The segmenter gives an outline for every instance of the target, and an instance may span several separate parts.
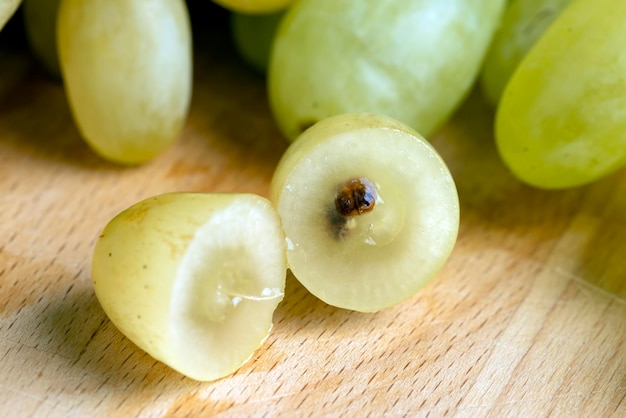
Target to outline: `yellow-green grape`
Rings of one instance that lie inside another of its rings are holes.
[[[288,264],[295,277],[312,293],[325,302],[338,307],[365,312],[377,311],[401,302],[414,294],[434,277],[450,255],[456,241],[459,222],[459,203],[455,184],[444,162],[429,143],[409,127],[387,116],[357,113],[339,115],[322,120],[304,132],[288,149],[277,166],[270,188],[270,198],[280,214],[286,235]]]
[[[269,93],[273,113],[283,134],[292,141],[305,129],[317,121],[333,115],[348,112],[372,112],[392,116],[427,136],[445,122],[473,85],[490,42],[503,12],[505,0],[480,1],[466,0],[433,1],[429,0],[362,0],[358,1],[332,0],[299,0],[287,10],[275,37],[268,73]]]
[[[286,271],[285,240],[278,214],[267,199],[247,194],[170,193],[149,198],[132,206],[112,219],[100,235],[93,254],[92,275],[95,293],[104,311],[119,330],[147,353],[188,377],[203,381],[215,380],[232,373],[249,360],[257,348],[264,342],[272,327],[273,312],[283,297]]]
[[[607,0],[577,0],[570,4],[547,30],[521,63],[509,82],[503,94],[496,117],[496,138],[500,154],[513,173],[523,181],[540,188],[566,188],[589,183],[623,166],[626,162],[626,50],[626,2]]]
[[[0,31],[4,27],[7,22],[13,15],[23,0],[0,0]]]
[[[23,6],[25,27],[31,47],[37,57],[48,71],[55,76],[59,76],[60,74],[56,41],[56,20],[58,7],[61,0],[24,0]]]
[[[244,61],[259,72],[266,74],[272,42],[283,12],[276,13],[259,15],[252,14],[232,13],[231,18],[232,37],[237,51]]]
[[[572,0],[514,0],[507,8],[500,27],[492,43],[484,63],[481,75],[481,84],[486,97],[492,104],[497,104],[506,84],[519,63],[552,22]]]
[[[234,12],[253,14],[259,14],[274,13],[285,9],[291,5],[294,0],[214,0],[214,2],[227,9]]]
[[[191,96],[192,68],[191,31],[186,4],[183,0],[148,0],[138,1],[116,0],[62,0],[58,11],[57,38],[62,75],[74,118],[82,135],[95,151],[109,160],[129,164],[142,163],[156,156],[173,143],[179,135],[186,116]]]

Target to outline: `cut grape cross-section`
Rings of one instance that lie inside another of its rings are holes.
[[[412,129],[388,117],[370,114],[345,114],[323,120],[309,129],[291,145],[279,163],[271,183],[270,197],[280,214],[288,241],[287,257],[289,267],[295,276],[310,292],[331,305],[359,311],[372,312],[391,306],[413,295],[436,274],[450,254],[456,240],[459,220],[458,198],[454,182],[445,164],[431,145]]]

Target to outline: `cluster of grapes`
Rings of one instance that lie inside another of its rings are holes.
[[[344,111],[368,110],[396,117],[427,137],[446,120],[474,83],[479,80],[486,97],[497,109],[495,134],[498,148],[504,162],[519,179],[536,187],[552,189],[580,186],[613,172],[626,164],[626,87],[626,59],[620,46],[626,44],[626,32],[622,24],[626,19],[626,3],[607,0],[522,0],[481,2],[459,1],[398,1],[381,4],[302,0],[285,12],[269,16],[241,14],[233,15],[234,38],[240,54],[256,67],[267,71],[270,98],[275,117],[284,134],[292,139],[313,122]],[[270,43],[273,49],[272,55],[266,52]]]
[[[336,114],[366,111],[393,116],[427,137],[444,123],[479,78],[486,96],[497,108],[495,136],[502,159],[520,180],[541,188],[565,188],[587,184],[620,168],[626,163],[624,98],[626,62],[620,49],[626,39],[621,23],[626,17],[626,3],[607,0],[496,0],[478,3],[468,0],[420,1],[246,0],[214,0],[232,12],[233,37],[240,53],[255,67],[267,73],[269,97],[276,122],[290,141],[317,121]],[[190,25],[184,0],[135,2],[116,0],[24,0],[25,23],[34,50],[48,69],[63,76],[72,111],[81,134],[95,151],[111,161],[134,164],[149,160],[175,141],[185,118],[191,94],[191,46]],[[21,0],[0,1],[0,29],[20,4]]]
[[[95,247],[92,272],[96,296],[115,325],[140,347],[180,372],[199,380],[212,380],[227,375],[249,359],[270,332],[274,310],[283,297],[287,268],[316,296],[334,306],[366,312],[378,311],[407,299],[436,274],[451,253],[458,233],[459,207],[455,184],[443,160],[424,138],[444,124],[479,78],[488,99],[497,107],[496,140],[504,161],[519,178],[538,187],[555,188],[585,184],[624,165],[626,145],[626,61],[619,50],[626,40],[626,2],[598,0],[495,0],[480,2],[469,0],[358,0],[214,0],[232,11],[233,40],[244,58],[267,75],[269,99],[276,123],[292,144],[277,166],[270,188],[270,196],[174,193],[146,199],[121,213],[106,226]],[[188,108],[191,92],[192,48],[188,12],[184,0],[25,0],[25,16],[32,45],[50,70],[61,72],[75,120],[86,141],[103,157],[122,163],[141,163],[161,152],[177,138]]]

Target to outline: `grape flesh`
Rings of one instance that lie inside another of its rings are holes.
[[[173,143],[180,133],[188,108],[191,94],[192,70],[191,29],[186,5],[183,0],[155,0],[137,1],[115,0],[62,0],[58,13],[57,37],[62,75],[74,119],[83,137],[100,155],[112,161],[129,164],[142,163],[156,156]]]
[[[572,0],[514,0],[506,9],[501,25],[495,36],[484,63],[481,75],[481,84],[486,97],[493,104],[497,104],[508,81],[522,59],[553,21]]]
[[[401,302],[414,294],[434,276],[449,256],[456,240],[459,218],[458,196],[453,180],[445,164],[429,143],[407,126],[385,116],[369,114],[343,114],[322,120],[302,134],[287,150],[276,169],[270,188],[270,198],[280,214],[288,242],[287,255],[289,267],[297,279],[314,295],[333,306],[365,312],[377,311]]]
[[[626,164],[626,84],[623,79],[626,72],[626,25],[626,2],[616,2],[609,0],[579,0],[570,4],[548,29],[522,62],[505,89],[496,116],[496,141],[503,160],[517,177],[528,184],[548,189],[573,187],[591,182],[616,170]]]
[[[348,112],[369,112],[389,115],[407,124],[427,137],[448,118],[473,84],[504,8],[505,0],[482,2],[467,0],[434,1],[426,0],[364,0],[356,2],[331,0],[300,0],[288,8],[276,34],[268,71],[269,96],[274,115],[284,135],[292,141],[307,127],[317,121],[333,115]]]

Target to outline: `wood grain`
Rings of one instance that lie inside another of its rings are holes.
[[[567,191],[540,191],[520,184],[507,171],[496,154],[491,129],[493,113],[475,92],[431,141],[449,164],[459,188],[462,221],[458,243],[447,265],[427,287],[405,303],[375,314],[359,314],[329,307],[312,296],[289,275],[286,298],[276,313],[274,332],[250,362],[233,375],[213,383],[195,383],[152,359],[122,336],[107,319],[94,296],[89,270],[94,241],[110,217],[144,197],[170,191],[245,191],[266,195],[273,169],[287,145],[276,130],[267,105],[263,79],[246,68],[235,57],[222,30],[196,41],[194,92],[189,118],[176,146],[144,166],[122,168],[99,159],[83,143],[71,119],[61,83],[46,77],[24,48],[1,47],[0,80],[0,416],[64,417],[69,416],[514,416],[626,416],[626,372],[626,260],[626,173],[620,172],[589,186]]]

